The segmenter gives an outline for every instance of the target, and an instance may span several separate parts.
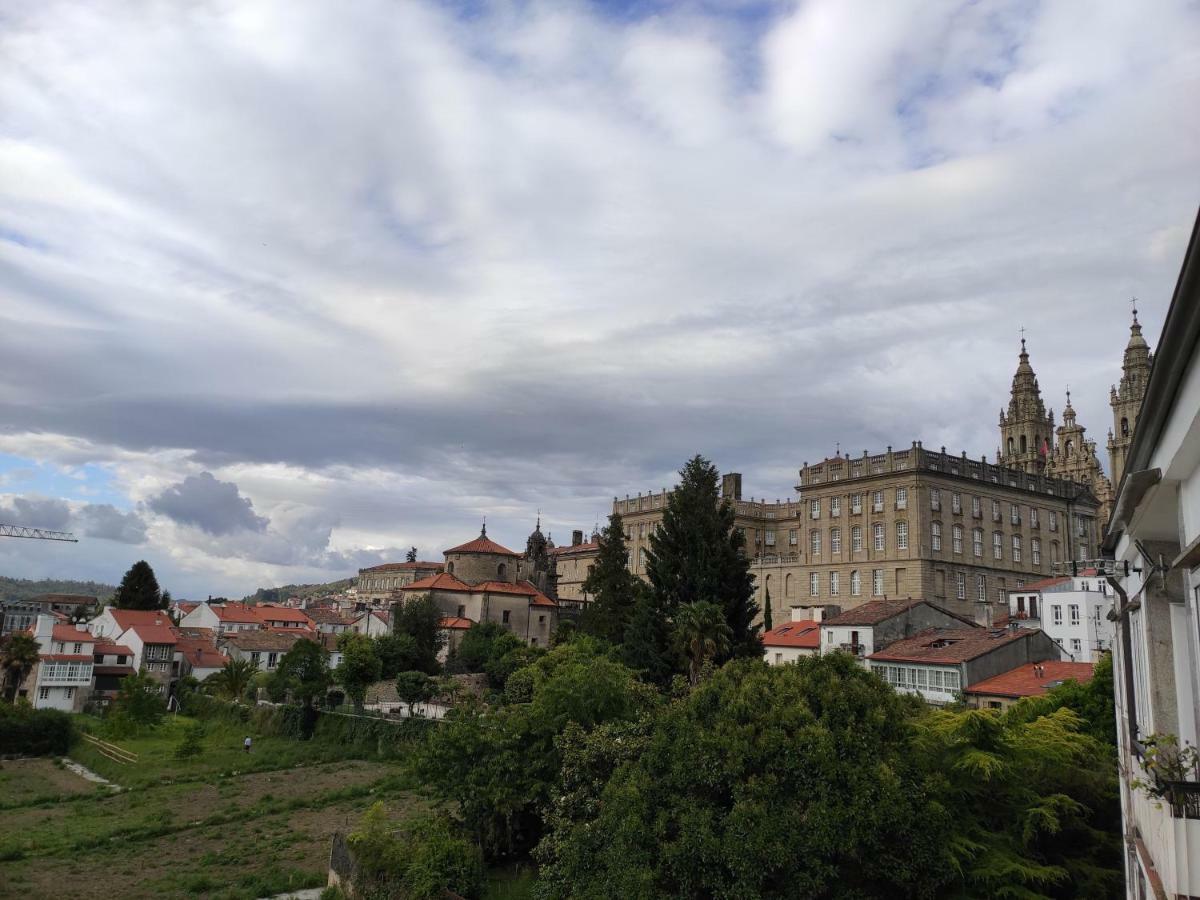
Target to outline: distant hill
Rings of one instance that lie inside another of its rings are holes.
[[[0,576],[0,599],[19,600],[48,593],[82,594],[96,596],[103,602],[116,591],[116,586],[90,581],[84,581],[49,579],[37,580],[17,579]]]
[[[253,594],[243,598],[246,603],[260,603],[281,602],[292,596],[307,597],[317,597],[340,593],[355,584],[355,578],[349,578],[341,580],[322,584],[288,585],[270,588],[260,588]]]

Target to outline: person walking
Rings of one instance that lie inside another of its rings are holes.
[[[247,754],[251,752],[252,741],[250,736],[245,737],[243,744],[244,750]]]

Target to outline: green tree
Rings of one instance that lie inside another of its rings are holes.
[[[764,588],[763,621],[762,629],[764,633],[769,632],[773,629],[773,621],[772,606],[769,585],[768,583]]]
[[[625,542],[624,525],[620,515],[615,513],[609,517],[607,525],[598,538],[599,548],[597,557],[582,587],[583,591],[592,597],[581,618],[580,629],[584,632],[615,643],[621,642],[632,617],[642,583],[629,569],[629,553]]]
[[[567,729],[559,742],[564,755],[548,813],[548,832],[534,854],[540,863],[539,888],[547,898],[770,897],[930,897],[953,877],[944,848],[954,822],[947,810],[930,799],[924,771],[914,749],[910,726],[913,704],[845,656],[804,658],[797,666],[767,667],[760,660],[732,662],[653,716],[630,724],[603,725],[587,734]]]
[[[323,696],[333,682],[324,651],[314,640],[300,639],[280,659],[272,678],[284,694],[289,693],[307,709],[312,708],[315,698]]]
[[[130,734],[158,724],[167,711],[161,684],[144,669],[135,674],[127,676],[121,680],[117,695],[109,709],[108,714],[110,728],[117,734]]]
[[[396,679],[396,686],[398,698],[407,704],[409,716],[413,716],[415,704],[428,701],[433,695],[434,683],[430,676],[420,671],[406,671],[399,673]]]
[[[503,690],[508,676],[518,669],[536,660],[543,651],[529,646],[522,640],[494,621],[474,624],[465,634],[448,667],[453,672],[484,673],[488,675],[490,686],[497,690]]]
[[[418,555],[418,549],[413,545],[406,553],[406,562],[413,563],[417,561]]]
[[[372,640],[364,635],[345,633],[339,641],[339,647],[342,651],[342,661],[333,673],[335,681],[341,685],[346,695],[353,702],[357,712],[363,712],[367,689],[381,678],[381,664]]]
[[[1083,683],[1070,679],[1040,696],[1023,699],[1010,710],[1010,717],[1017,721],[1030,721],[1064,707],[1070,708],[1080,717],[1082,730],[1103,744],[1115,748],[1117,744],[1112,654],[1106,652],[1095,662],[1092,679]]]
[[[139,560],[126,572],[113,598],[113,605],[122,609],[145,610],[157,610],[165,608],[163,597],[153,570],[145,560]]]
[[[202,742],[205,732],[204,724],[200,722],[193,722],[185,728],[184,734],[173,755],[175,759],[186,759],[200,754],[204,748]]]
[[[7,702],[12,703],[16,696],[20,685],[30,673],[38,660],[40,650],[37,641],[32,635],[19,632],[5,638],[3,647],[0,653],[5,679],[4,695]]]
[[[222,669],[208,676],[203,683],[207,689],[236,703],[240,703],[252,679],[257,672],[257,668],[250,660],[231,658],[225,664]]]
[[[679,609],[674,624],[674,637],[678,647],[689,660],[689,681],[693,686],[699,682],[701,670],[707,662],[728,652],[732,637],[732,632],[724,617],[723,610],[717,604],[709,602],[688,603]]]
[[[387,633],[374,638],[375,651],[381,662],[381,678],[390,679],[403,672],[418,668],[419,654],[416,641],[411,635],[398,633]]]
[[[734,509],[729,500],[720,498],[718,473],[712,463],[697,455],[680,470],[680,482],[668,498],[660,528],[651,535],[646,572],[660,612],[670,618],[685,604],[703,602],[719,604],[731,631],[729,652],[718,657],[718,663],[731,656],[760,657],[762,651],[758,625],[754,623],[760,610],[754,599],[750,563],[743,550],[744,538],[734,526]]]
[[[411,637],[416,645],[416,657],[409,668],[418,669],[430,675],[437,674],[441,668],[436,657],[445,645],[446,639],[441,623],[443,616],[435,602],[427,595],[396,604],[394,633]]]

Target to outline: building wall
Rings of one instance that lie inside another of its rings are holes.
[[[433,563],[425,566],[417,566],[412,568],[380,570],[376,567],[360,569],[355,583],[356,597],[367,602],[377,602],[390,599],[398,589],[418,580],[441,572],[443,567],[439,564]]]
[[[476,622],[494,622],[501,625],[520,638],[538,646],[548,647],[556,622],[555,608],[549,607],[531,606],[528,596],[521,595],[475,592],[470,593],[433,590],[427,593],[445,617],[462,617],[471,619]]]
[[[816,655],[820,652],[814,649],[797,647],[775,646],[764,646],[763,660],[769,665],[781,665],[798,661],[802,657]]]
[[[570,602],[586,602],[591,599],[583,590],[583,585],[596,561],[598,550],[561,552],[554,555],[557,578],[558,600]]]
[[[463,553],[463,554],[446,554],[446,571],[452,573],[455,578],[468,584],[475,584],[491,580],[515,583],[520,575],[520,558],[496,554],[485,554]]]

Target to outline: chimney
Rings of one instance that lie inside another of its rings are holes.
[[[572,546],[580,546],[583,542],[583,532],[580,528],[572,531]]]
[[[805,621],[809,619],[811,610],[805,607],[797,605],[790,607],[791,615],[791,621],[794,622]]]
[[[740,473],[727,473],[722,476],[722,484],[721,491],[722,499],[733,501],[740,500],[742,495],[742,477]]]
[[[823,617],[825,612],[825,608],[820,606],[814,607],[810,610],[810,619],[819,623],[823,621]]]
[[[34,636],[39,645],[43,646],[48,650],[52,635],[55,622],[55,617],[44,614],[39,614],[36,619],[34,631]]]
[[[975,622],[982,627],[987,628],[993,627],[994,621],[994,611],[991,603],[984,601],[976,602],[975,617]]]

